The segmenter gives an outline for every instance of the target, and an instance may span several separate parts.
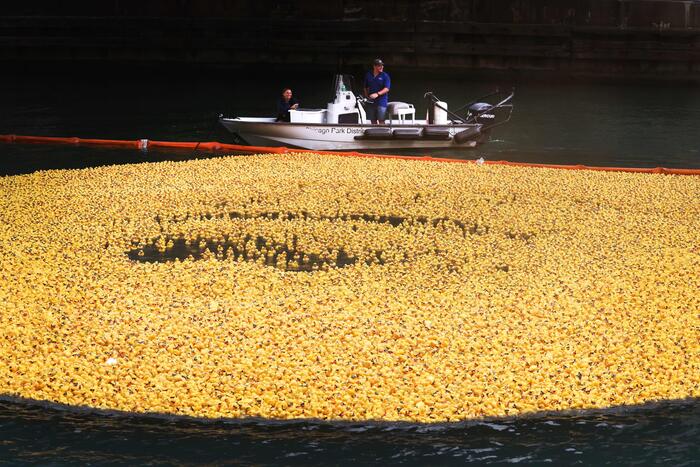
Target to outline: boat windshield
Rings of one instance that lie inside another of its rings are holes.
[[[335,80],[333,93],[334,97],[341,92],[349,91],[353,91],[354,79],[352,75],[343,74],[335,75]]]

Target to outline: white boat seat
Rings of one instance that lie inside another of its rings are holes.
[[[411,123],[415,123],[415,109],[413,105],[408,103],[396,101],[394,102],[389,102],[387,107],[387,111],[390,116],[394,116],[398,117],[400,123],[404,125],[406,116],[411,116]]]

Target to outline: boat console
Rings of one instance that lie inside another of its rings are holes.
[[[336,75],[334,83],[334,99],[327,104],[326,123],[333,124],[357,124],[364,123],[364,111],[358,103],[358,100],[352,90],[352,78],[348,75]]]

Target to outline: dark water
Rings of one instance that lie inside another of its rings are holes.
[[[250,422],[244,423],[217,423],[85,413],[12,402],[0,402],[0,463],[56,465],[110,464],[361,465],[396,464],[425,465],[459,465],[467,463],[505,463],[613,465],[700,465],[700,402],[696,400],[646,408],[445,426]],[[464,77],[422,77],[396,73],[392,99],[412,102],[423,112],[422,94],[431,89],[453,108],[496,87],[517,86],[514,119],[494,135],[495,140],[474,150],[422,150],[418,153],[440,157],[615,166],[700,168],[700,87],[680,85],[566,84],[474,81]],[[121,74],[81,72],[53,74],[36,71],[0,76],[4,91],[0,117],[0,134],[92,137],[97,138],[232,142],[229,135],[215,124],[217,115],[270,115],[280,87],[291,85],[304,106],[320,106],[330,97],[330,77],[309,72],[289,74],[215,72],[187,73],[172,72]],[[43,170],[163,160],[181,160],[213,156],[191,151],[169,152],[0,144],[0,176]]]
[[[210,464],[261,465],[422,465],[503,464],[516,463],[566,465],[697,465],[700,461],[700,404],[666,404],[653,409],[636,409],[626,414],[605,413],[520,420],[481,422],[451,426],[342,424],[338,425],[304,422],[284,422],[210,423],[182,420],[76,413],[10,402],[0,402],[0,458],[15,463],[37,463],[57,465],[95,464],[166,465]]]
[[[492,141],[475,149],[427,149],[395,151],[401,153],[456,158],[612,166],[700,168],[700,86],[677,84],[559,84],[497,79],[470,80],[468,76],[421,76],[403,73],[393,75],[394,90],[390,99],[415,103],[419,117],[426,111],[422,95],[430,89],[453,109],[496,88],[507,89],[516,86],[515,111],[511,122],[495,130]],[[17,134],[103,138],[233,142],[231,135],[215,123],[220,113],[230,116],[268,116],[273,114],[275,101],[282,86],[291,85],[305,107],[325,106],[331,95],[331,75],[326,73],[236,73],[223,71],[138,73],[128,75],[83,72],[43,76],[39,71],[0,77],[5,92],[0,117],[0,134]],[[185,159],[203,154],[196,152],[148,152],[89,148],[6,145],[1,148],[0,174],[28,172],[40,168],[81,167],[94,165],[168,159]]]

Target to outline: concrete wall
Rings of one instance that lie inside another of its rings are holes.
[[[700,75],[700,1],[658,0],[435,0],[426,1],[390,0],[381,2],[361,0],[292,1],[170,0],[148,1],[127,0],[65,1],[34,7],[31,2],[7,4],[0,20],[0,60],[27,63],[45,61],[94,63],[135,62],[241,67],[251,64],[301,65],[311,63],[330,67],[365,66],[372,57],[381,56],[395,68],[462,70],[496,70],[502,72],[555,74],[561,76],[635,77],[669,79],[698,79]]]

